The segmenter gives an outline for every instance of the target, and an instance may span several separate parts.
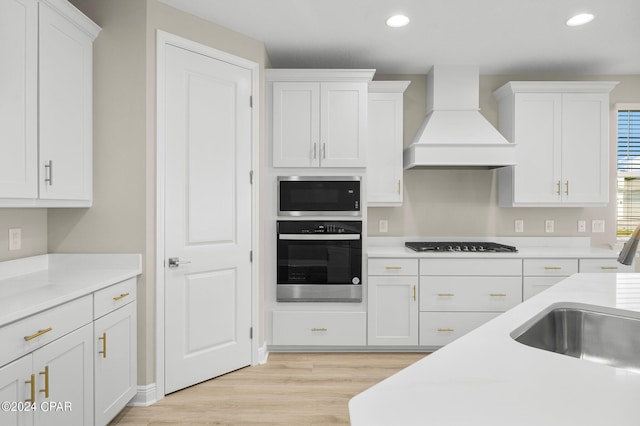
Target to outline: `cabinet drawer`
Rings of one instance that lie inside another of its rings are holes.
[[[525,259],[523,265],[524,276],[568,276],[578,272],[578,259]]]
[[[604,273],[627,272],[634,272],[633,265],[625,265],[618,263],[616,259],[579,259],[579,272],[584,273]]]
[[[274,311],[273,316],[273,345],[304,345],[339,346],[366,345],[366,312],[310,312],[288,311]]]
[[[2,344],[0,348],[0,366],[10,361],[35,350],[87,324],[92,322],[92,296],[88,295],[10,324],[0,328],[0,340]]]
[[[426,346],[441,346],[445,345],[469,332],[499,315],[499,313],[486,313],[464,312],[449,313],[447,312],[421,312],[419,322],[419,344]]]
[[[420,275],[454,275],[458,276],[462,275],[467,276],[522,276],[522,259],[494,259],[478,258],[476,259],[420,259]]]
[[[518,304],[522,301],[522,286],[520,277],[451,277],[441,276],[435,277],[421,276],[419,293],[420,303],[420,311],[474,311],[503,312]]]
[[[550,276],[546,277],[523,277],[523,301],[551,287],[566,278],[562,276]]]
[[[391,258],[387,259],[368,259],[368,275],[418,275],[418,259],[404,259]]]
[[[136,278],[132,278],[130,279],[108,287],[94,293],[94,318],[98,318],[136,299]]]

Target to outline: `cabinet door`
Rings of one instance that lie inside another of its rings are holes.
[[[35,380],[32,375],[32,355],[27,355],[1,368],[0,369],[0,401],[12,403],[23,403],[30,400],[35,397],[36,389],[31,395],[31,388],[30,381]],[[17,410],[18,406],[15,406],[16,410],[7,410],[3,407],[0,411],[0,424],[4,426],[22,426],[33,425],[33,411]]]
[[[38,409],[35,413],[35,423],[50,426],[88,425],[93,423],[93,362],[92,351],[93,325],[89,324],[39,349],[33,353],[33,366],[36,377],[37,401]]]
[[[273,167],[310,167],[319,165],[320,145],[320,84],[311,82],[274,82],[273,87]]]
[[[516,143],[517,156],[520,160],[514,168],[514,204],[521,203],[561,203],[561,156],[562,118],[561,114],[562,94],[528,93],[516,94],[515,117],[514,127],[515,131],[514,142]]]
[[[136,346],[136,303],[132,302],[95,321],[94,325],[95,389],[95,425],[104,425],[114,418],[136,394],[137,373]]]
[[[367,180],[367,203],[369,207],[402,205],[403,152],[403,95],[399,93],[369,93],[368,104],[368,138],[367,167],[368,171]]]
[[[365,158],[367,131],[367,83],[351,83],[335,82],[335,83],[321,83],[320,151],[320,164],[324,167],[365,167]]]
[[[608,138],[608,94],[569,93],[562,95],[562,193],[566,202],[583,204],[594,203],[609,203],[608,189],[609,185],[608,160],[609,149]]]
[[[37,3],[29,0],[3,0],[0,4],[0,56],[3,62],[0,71],[0,153],[0,198],[37,198],[37,41]]]
[[[39,75],[40,155],[39,159],[40,175],[39,186],[41,199],[58,200],[90,200],[92,187],[92,41],[78,27],[43,3],[39,3]]]
[[[418,277],[368,276],[368,345],[418,345]]]

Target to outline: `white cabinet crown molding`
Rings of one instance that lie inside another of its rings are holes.
[[[354,82],[371,81],[376,70],[374,69],[265,69],[265,80],[273,82],[280,81],[304,81],[327,82],[331,81],[348,82]]]
[[[66,0],[39,0],[40,2],[48,5],[62,15],[68,17],[73,24],[93,40],[95,40],[102,28],[92,21],[74,6]]]
[[[368,84],[369,93],[403,93],[407,89],[411,82],[412,81],[370,81]]]
[[[616,81],[510,81],[493,92],[495,99],[500,100],[513,93],[605,93],[609,93],[620,82]]]

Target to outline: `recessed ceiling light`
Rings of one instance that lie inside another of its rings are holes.
[[[578,26],[583,25],[590,22],[594,19],[594,15],[589,13],[582,13],[574,16],[567,20],[566,25],[571,26]]]
[[[393,27],[394,28],[406,26],[410,21],[410,20],[407,16],[403,15],[394,15],[387,19],[386,23],[389,27]]]

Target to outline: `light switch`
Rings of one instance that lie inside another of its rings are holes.
[[[386,219],[380,219],[379,222],[379,232],[382,233],[387,233],[388,231],[388,220]]]
[[[578,224],[577,229],[578,227],[578,232],[582,233],[586,232],[586,221],[584,220],[578,220]]]
[[[603,220],[592,220],[592,232],[595,233],[601,233],[605,232],[605,221]]]
[[[11,251],[16,250],[20,250],[21,248],[21,228],[13,228],[9,229],[9,250]]]

